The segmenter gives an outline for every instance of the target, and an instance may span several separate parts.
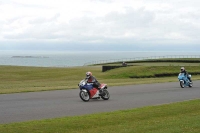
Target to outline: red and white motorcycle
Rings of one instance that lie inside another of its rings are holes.
[[[86,83],[88,82],[85,80],[81,80],[79,84],[78,85],[80,89],[80,91],[79,95],[82,100],[86,102],[90,100],[91,99],[98,99],[103,98],[101,99],[108,100],[110,97],[110,95],[108,91],[107,90],[107,84],[101,84],[100,86],[100,90],[96,89],[98,88],[92,87],[94,86],[90,83]],[[101,94],[100,92],[101,90]]]

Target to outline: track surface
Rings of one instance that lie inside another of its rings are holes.
[[[51,118],[67,116],[71,116],[88,114],[102,112],[106,112],[134,108],[145,106],[162,104],[181,101],[200,98],[200,81],[194,81],[194,86],[191,88],[180,88],[179,83],[164,83],[152,84],[136,85],[124,86],[112,87],[108,87],[108,92],[109,90],[111,96],[109,100],[105,101],[101,99],[99,100],[91,100],[88,102],[83,102],[79,97],[79,89],[71,90],[48,91],[42,92],[21,93],[11,94],[0,94],[0,124],[7,123],[18,122]]]

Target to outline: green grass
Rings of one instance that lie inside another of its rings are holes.
[[[164,74],[169,73],[167,74],[173,73],[177,73],[177,75],[178,75],[180,67],[178,66],[131,66],[129,67],[123,67],[116,69],[109,70],[106,74],[107,74],[106,78],[128,78],[134,76],[142,78],[143,77],[154,77],[156,73],[157,74]],[[200,67],[198,66],[187,66],[187,70],[190,72],[200,72]]]
[[[91,71],[96,78],[102,83],[106,83],[110,86],[114,86],[125,85],[154,83],[167,82],[173,82],[177,81],[177,76],[170,77],[154,78],[141,78],[143,77],[154,77],[155,74],[170,73],[177,73],[178,76],[180,66],[135,66],[119,68],[103,72],[102,71],[102,67],[100,66],[73,67],[69,68],[62,68],[30,67],[8,66],[0,66],[0,94],[16,93],[23,92],[45,91],[49,90],[78,89],[77,83],[78,85],[79,81],[85,77],[85,72]],[[190,72],[200,72],[200,66],[186,66],[187,70]],[[200,75],[192,75],[193,80],[200,80]],[[140,77],[140,78],[130,78],[131,76]]]
[[[124,110],[106,113],[93,114],[89,115],[70,117],[59,118],[42,120],[17,123],[7,124],[1,124],[0,129],[1,133],[191,133],[200,133],[200,100],[196,99],[198,100],[194,100],[188,101],[175,103],[156,106],[152,106],[128,110]]]
[[[81,116],[58,118],[34,121],[6,124],[0,124],[0,132],[3,133],[185,133],[200,133],[200,100],[192,100],[183,102],[168,104],[157,106],[153,106],[134,109],[117,111],[113,112],[94,114]],[[80,80],[84,78],[86,71],[91,71],[100,82],[106,83],[111,86],[138,84],[144,84],[167,82],[173,82],[177,81],[177,76],[157,78],[142,78],[145,77],[152,77],[156,74],[171,73],[179,73],[180,66],[186,66],[186,69],[190,72],[200,72],[200,68],[198,63],[155,63],[148,63],[134,63],[135,66],[119,68],[107,71],[102,73],[101,66],[71,67],[73,68],[55,68],[33,67],[0,66],[0,94],[9,93],[52,90],[69,89],[75,89]],[[193,80],[200,80],[200,75],[192,75]],[[135,76],[141,78],[129,78]]]
[[[91,68],[94,73],[99,73],[100,69],[99,67],[91,67],[93,68],[88,67],[84,67],[78,68],[80,67],[68,68],[55,68],[35,67],[26,67],[6,66],[0,66],[0,93],[8,93],[21,92],[38,91],[49,90],[66,89],[70,89],[77,88],[77,85],[81,79],[85,77],[85,72],[91,70]]]

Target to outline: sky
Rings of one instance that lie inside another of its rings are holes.
[[[0,0],[0,50],[32,50],[55,51],[104,51],[187,51],[200,51],[200,0]]]

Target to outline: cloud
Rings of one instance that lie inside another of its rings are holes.
[[[53,16],[49,18],[42,17],[36,18],[33,19],[29,21],[29,24],[34,24],[39,23],[40,24],[45,23],[49,23],[54,22],[58,19],[56,18],[59,18],[60,14],[58,13]]]
[[[66,1],[62,0],[55,1],[51,0],[47,2],[36,0],[21,1],[23,0],[0,1],[0,42],[10,42],[11,45],[15,42],[27,43],[27,47],[31,48],[30,44],[37,43],[44,44],[49,43],[53,46],[58,44],[67,45],[71,44],[78,45],[94,44],[97,45],[115,45],[119,47],[122,45],[132,46],[140,45],[147,46],[153,46],[174,44],[178,46],[182,44],[196,44],[199,42],[200,26],[200,11],[198,6],[200,1],[194,0],[189,1],[185,0],[168,1],[152,0],[151,1],[145,0],[134,0],[136,1],[128,0],[85,0],[84,2],[80,0],[70,0]]]

